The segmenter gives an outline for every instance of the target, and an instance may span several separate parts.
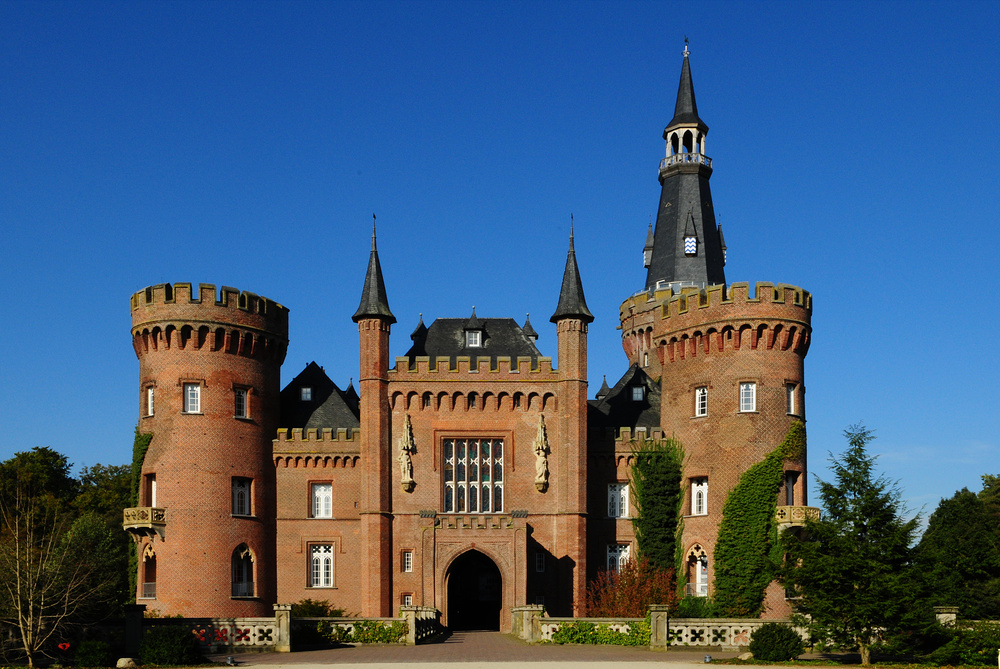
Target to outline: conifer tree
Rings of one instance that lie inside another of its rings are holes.
[[[911,562],[911,545],[918,519],[906,520],[898,489],[894,483],[875,473],[875,458],[867,453],[867,445],[873,438],[873,433],[860,424],[844,431],[850,445],[840,458],[830,456],[835,482],[819,482],[823,513],[822,519],[808,521],[802,538],[786,531],[784,541],[786,552],[785,585],[794,586],[802,597],[796,611],[809,617],[811,627],[823,638],[830,638],[844,646],[856,648],[860,652],[863,666],[871,662],[871,647],[881,633],[894,631],[905,612],[908,572]]]

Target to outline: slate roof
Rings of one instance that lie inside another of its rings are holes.
[[[281,413],[279,427],[288,428],[317,429],[360,429],[359,397],[352,384],[345,390],[341,391],[316,362],[311,362],[280,392],[280,401]],[[302,401],[300,391],[301,387],[310,387],[312,391],[312,400]]]
[[[668,129],[677,124],[697,124],[703,132],[707,132],[708,127],[700,118],[698,114],[690,68],[687,47],[685,49],[681,75],[675,107],[674,117],[667,126]],[[666,130],[663,137],[666,138]]]
[[[391,324],[397,321],[389,309],[383,277],[380,266],[376,245],[376,239],[375,228],[373,223],[371,252],[360,304],[352,319],[357,322],[366,317],[376,317],[385,319]]]
[[[576,260],[573,233],[571,228],[568,254],[557,308],[550,321],[554,323],[567,318],[576,318],[588,323],[593,322],[594,317],[587,307],[581,280]]]
[[[589,400],[589,420],[591,428],[613,428],[617,430],[624,427],[637,428],[647,428],[660,427],[660,415],[661,395],[659,383],[650,377],[637,365],[632,365],[610,391],[599,399]],[[638,386],[645,388],[643,400],[633,400],[632,389]],[[604,393],[605,384],[598,393]]]
[[[470,318],[438,318],[428,327],[422,327],[422,320],[411,336],[413,344],[406,354],[410,365],[414,365],[416,356],[429,356],[432,369],[440,358],[447,359],[450,366],[455,367],[457,356],[469,356],[473,361],[477,357],[491,357],[491,366],[495,368],[497,357],[510,357],[514,365],[517,357],[530,357],[534,367],[541,354],[533,342],[515,320],[510,318],[486,318],[476,317],[476,322],[482,333],[482,347],[467,347],[465,334]]]

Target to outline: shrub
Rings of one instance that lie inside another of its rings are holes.
[[[648,646],[650,642],[650,623],[648,619],[641,621],[629,621],[629,633],[620,632],[612,629],[607,625],[590,623],[586,621],[564,624],[552,635],[552,642],[559,644],[595,644],[633,646]]]
[[[167,665],[186,665],[199,663],[203,660],[197,637],[187,627],[175,626],[164,626],[151,628],[145,635],[140,646],[140,659],[142,664]]]
[[[1000,646],[1000,624],[991,622],[981,622],[966,628],[956,628],[950,641],[931,653],[928,658],[933,664],[946,665],[990,666],[997,664],[997,650]]]
[[[80,643],[75,654],[75,661],[78,666],[83,667],[110,667],[115,666],[115,659],[112,654],[112,650],[110,644],[99,640],[87,640]]]
[[[752,633],[749,649],[756,661],[775,662],[791,660],[804,652],[804,647],[802,639],[796,631],[785,625],[774,623],[766,623]]]
[[[719,608],[711,598],[707,597],[702,597],[691,596],[681,599],[674,614],[674,617],[681,618],[719,618],[721,615]]]
[[[396,643],[403,639],[409,630],[406,622],[396,621],[389,624],[383,622],[366,620],[355,623],[353,631],[346,640],[355,643]]]
[[[599,572],[596,578],[588,583],[586,596],[587,616],[592,617],[623,617],[638,618],[646,616],[649,604],[662,604],[670,606],[672,611],[677,601],[674,569],[659,569],[647,557],[643,556],[639,561],[629,560],[617,571],[606,570]]]

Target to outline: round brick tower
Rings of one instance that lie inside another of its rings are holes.
[[[276,595],[274,541],[275,505],[271,446],[278,420],[280,369],[288,344],[288,309],[270,300],[225,286],[217,297],[214,285],[201,284],[195,293],[189,283],[151,285],[131,297],[133,346],[140,363],[140,432],[153,434],[142,464],[138,509],[127,510],[125,526],[139,541],[138,602],[167,615],[231,617],[270,615]]]

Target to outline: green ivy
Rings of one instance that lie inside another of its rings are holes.
[[[681,484],[682,478],[683,450],[679,442],[673,439],[659,440],[644,440],[633,450],[634,458],[631,474],[632,493],[638,512],[633,521],[639,554],[647,558],[653,566],[662,570],[669,569],[677,565],[679,521],[683,496]]]
[[[408,624],[403,621],[396,621],[388,623],[382,621],[363,620],[353,623],[353,631],[348,632],[347,628],[325,621],[318,621],[316,631],[329,642],[335,644],[344,643],[383,644],[398,643],[403,640],[408,632]]]
[[[729,494],[725,503],[715,551],[715,602],[727,616],[755,617],[760,614],[767,586],[775,579],[782,557],[775,516],[778,492],[782,483],[785,460],[800,459],[805,451],[806,429],[802,422],[794,421],[781,445],[744,473],[736,486]]]
[[[607,624],[597,624],[585,621],[563,624],[552,636],[552,642],[559,644],[592,644],[634,646],[648,646],[650,642],[651,630],[649,618],[644,621],[629,621],[629,632],[625,633],[614,630]]]
[[[133,508],[139,505],[139,493],[141,477],[141,471],[145,455],[153,437],[152,433],[140,432],[138,424],[135,429],[131,470],[131,499]],[[137,588],[138,570],[138,560],[137,547],[135,543],[131,543],[129,551],[129,576],[131,592],[129,603],[135,603],[135,593]]]

